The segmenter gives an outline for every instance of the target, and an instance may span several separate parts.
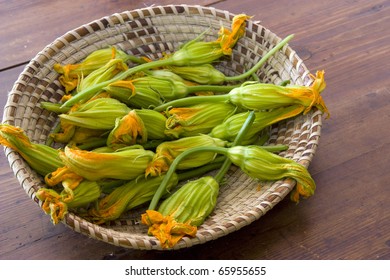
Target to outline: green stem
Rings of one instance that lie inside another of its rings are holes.
[[[157,111],[161,112],[166,110],[167,108],[172,107],[183,107],[187,106],[194,105],[205,102],[217,102],[228,101],[230,96],[223,94],[219,95],[207,96],[196,96],[188,97],[167,102],[161,105],[154,108],[155,111]]]
[[[203,166],[187,171],[180,173],[177,174],[179,179],[179,181],[181,181],[193,178],[194,177],[200,176],[206,173],[207,172],[220,168],[225,158],[224,156],[220,157],[217,157],[213,162]]]
[[[255,74],[250,75],[252,76],[253,81],[260,83],[261,82],[259,77]]]
[[[70,108],[68,107],[61,107],[61,104],[49,102],[41,102],[40,104],[42,108],[43,108],[49,111],[59,114],[66,113],[68,112]]]
[[[246,133],[253,123],[255,119],[255,115],[254,111],[251,111],[242,127],[231,145],[234,146],[240,145],[240,144]],[[226,173],[229,169],[231,165],[231,160],[228,158],[226,158],[222,166],[219,171],[215,176],[215,180],[219,183],[221,182]]]
[[[188,93],[200,92],[203,91],[222,92],[228,92],[235,88],[239,87],[241,85],[237,84],[239,85],[229,85],[223,86],[225,85],[220,86],[216,85],[204,85],[188,86],[187,89]]]
[[[130,68],[123,72],[117,75],[113,78],[107,81],[99,83],[95,85],[88,87],[82,91],[78,93],[66,102],[62,104],[61,108],[65,107],[69,107],[75,104],[80,101],[88,99],[98,92],[103,88],[114,82],[125,79],[129,76],[135,73],[146,70],[151,68],[167,66],[174,61],[168,57],[167,59],[154,61],[138,65],[134,67]]]
[[[237,76],[230,77],[226,77],[224,81],[235,81],[242,80],[247,78],[256,72],[266,61],[284,46],[287,42],[291,40],[294,36],[295,35],[291,34],[281,41],[273,48],[260,59],[260,61],[256,63],[254,67],[242,74]]]
[[[147,61],[137,56],[132,55],[128,55],[126,59],[126,61],[130,61],[137,64],[143,64],[148,63]]]
[[[176,158],[172,163],[170,167],[165,175],[163,180],[154,195],[149,206],[149,210],[155,210],[160,199],[164,193],[166,189],[166,187],[171,177],[175,171],[178,165],[182,159],[192,154],[200,152],[213,152],[226,155],[228,151],[228,148],[220,147],[215,147],[207,146],[205,147],[197,147],[189,149],[185,151]]]
[[[276,153],[274,152],[279,152],[287,150],[290,147],[286,145],[274,145],[270,146],[258,146],[265,150],[269,152]]]

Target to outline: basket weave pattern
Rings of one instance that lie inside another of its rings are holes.
[[[46,47],[31,60],[19,77],[10,93],[4,111],[3,122],[23,128],[33,142],[44,143],[51,131],[58,121],[56,115],[41,108],[39,104],[43,101],[58,102],[64,93],[63,89],[58,80],[58,74],[53,69],[54,64],[78,63],[93,51],[113,45],[129,54],[147,56],[152,59],[162,58],[163,54],[175,51],[179,46],[206,31],[204,40],[215,40],[217,32],[222,24],[228,29],[234,15],[229,12],[206,7],[182,5],[178,6],[156,6],[111,15],[84,25],[65,34]],[[236,231],[258,219],[286,196],[294,188],[295,181],[288,179],[275,182],[259,182],[251,179],[233,166],[227,175],[226,184],[222,186],[216,209],[199,229],[196,238],[184,238],[173,249],[178,249],[204,243]],[[122,247],[138,249],[161,249],[159,242],[153,237],[147,235],[147,227],[140,224],[139,218],[144,209],[139,209],[114,222],[100,226],[91,223],[72,213],[67,214],[64,223],[74,230],[90,237]],[[308,167],[316,150],[320,136],[322,121],[321,113],[313,109],[309,114],[282,122],[272,128],[269,144],[287,144],[290,148],[281,154]],[[251,67],[281,39],[266,28],[253,21],[248,21],[246,34],[234,47],[232,57],[220,62],[217,67],[229,76],[240,74]],[[290,80],[291,84],[310,85],[312,81],[303,62],[290,47],[285,46],[256,73],[262,82],[279,84],[285,80]],[[39,201],[35,196],[36,191],[44,185],[42,178],[33,171],[15,151],[5,147],[5,153],[12,169],[19,182],[31,199],[41,206]]]

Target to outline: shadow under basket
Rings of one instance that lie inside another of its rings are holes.
[[[58,102],[64,94],[64,90],[58,80],[58,74],[52,67],[57,63],[66,64],[79,62],[92,52],[105,47],[114,46],[130,54],[158,59],[165,53],[172,53],[181,45],[205,32],[204,41],[215,40],[221,25],[229,28],[234,15],[229,12],[208,7],[181,5],[155,6],[114,14],[89,23],[70,31],[57,39],[36,55],[25,68],[16,81],[10,93],[4,110],[3,123],[21,127],[34,143],[44,143],[58,121],[57,115],[39,107],[42,101]],[[226,184],[222,185],[215,210],[198,229],[196,238],[183,238],[173,249],[189,247],[222,237],[256,221],[270,210],[288,194],[295,185],[295,181],[290,179],[273,182],[262,182],[259,189],[259,182],[248,177],[238,168],[232,167],[226,176]],[[159,242],[155,237],[147,235],[147,226],[140,224],[140,214],[144,212],[145,208],[128,213],[116,221],[101,225],[94,224],[71,212],[67,214],[63,222],[75,231],[92,238],[122,247],[147,250],[162,250]],[[284,144],[290,147],[280,155],[294,160],[308,167],[315,153],[321,133],[322,113],[317,110],[312,110],[307,114],[281,122],[272,127],[270,138],[266,145]],[[232,56],[222,60],[217,64],[217,68],[229,76],[241,74],[254,65],[282,39],[255,21],[248,20],[245,34],[234,47]],[[313,82],[303,62],[287,44],[266,62],[256,74],[262,82],[280,84],[286,80],[295,85],[309,85]],[[34,202],[41,206],[40,202],[35,196],[38,189],[45,186],[44,182],[25,162],[17,152],[5,147],[5,154],[14,173],[24,190]]]

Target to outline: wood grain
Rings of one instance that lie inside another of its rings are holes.
[[[156,5],[156,1],[151,0],[135,1],[121,0],[69,1],[65,3],[61,1],[38,1],[20,0],[16,1],[0,0],[0,15],[1,21],[0,36],[2,44],[0,46],[0,69],[7,69],[15,64],[25,63],[34,57],[37,53],[54,40],[67,32],[87,23],[115,13]],[[165,0],[157,2],[159,5],[180,4],[193,4],[193,1],[170,1]],[[217,1],[201,0],[196,3],[203,6]]]
[[[97,241],[74,232],[62,225],[53,226],[46,215],[30,200],[16,180],[3,154],[0,160],[0,259],[241,259],[390,259],[390,169],[390,83],[389,79],[390,11],[389,1],[334,0],[324,1],[294,0],[247,0],[237,1],[229,0],[224,1],[198,1],[197,4],[208,5],[235,13],[247,13],[282,38],[294,32],[295,36],[290,44],[312,72],[324,69],[327,86],[323,96],[331,114],[329,119],[324,120],[319,147],[309,169],[317,184],[316,195],[296,205],[285,199],[258,221],[238,231],[203,245],[171,252],[127,250]],[[0,86],[0,111],[4,106],[7,94],[26,62],[47,44],[67,31],[90,21],[123,10],[141,7],[137,1],[42,1],[32,2],[26,1],[0,1],[0,14],[2,21],[0,31]],[[169,1],[142,1],[147,5],[167,4]]]

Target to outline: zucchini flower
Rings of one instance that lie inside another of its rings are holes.
[[[101,190],[99,185],[95,182],[89,181],[83,181],[73,190],[71,198],[69,195],[69,193],[64,190],[59,193],[53,189],[46,188],[42,188],[37,191],[36,196],[42,203],[41,207],[45,213],[51,215],[51,220],[53,224],[57,224],[64,219],[65,215],[68,213],[68,209],[75,209],[81,207],[87,207],[91,203],[97,201],[101,194]]]
[[[231,55],[232,50],[239,38],[243,36],[245,32],[246,20],[251,17],[241,14],[234,17],[231,25],[232,29],[231,31],[223,27],[222,26],[219,32],[219,38],[215,41],[207,42],[199,41],[199,37],[185,44],[168,59],[173,60],[172,64],[178,66],[186,66],[206,64],[211,63],[226,55]]]
[[[244,172],[253,178],[269,181],[279,180],[285,178],[293,178],[297,183],[290,197],[292,201],[299,202],[300,196],[307,198],[313,195],[316,187],[315,183],[307,169],[302,165],[292,160],[267,151],[259,146],[235,146],[227,150],[227,157]]]
[[[84,59],[81,63],[77,64],[69,64],[65,65],[55,64],[54,66],[54,70],[61,75],[59,78],[60,83],[65,87],[66,93],[70,92],[77,87],[80,78],[88,76],[89,74],[105,65],[111,60],[115,58],[122,60],[123,62],[127,61],[128,55],[122,51],[115,48],[114,46],[110,48],[100,49],[93,52]]]
[[[227,28],[221,27],[221,28],[219,32],[219,37],[218,41],[220,42],[222,50],[225,55],[231,55],[232,51],[232,48],[241,37],[245,34],[245,30],[246,20],[250,19],[251,17],[244,14],[239,14],[234,17],[232,22],[231,29],[231,30],[225,29]]]
[[[225,82],[225,75],[220,71],[216,69],[213,65],[209,64],[202,64],[204,65],[186,66],[176,66],[172,65],[167,67],[172,72],[177,74],[184,79],[195,82],[199,84],[208,85],[214,85],[221,84]]]
[[[254,82],[248,82],[244,83],[239,87],[232,89],[229,93],[211,96],[200,96],[188,97],[164,103],[164,104],[153,109],[157,111],[163,111],[171,107],[185,107],[205,102],[211,103],[214,102],[229,102],[243,109],[256,111],[273,109],[293,105],[300,105],[304,107],[303,114],[308,113],[314,106],[324,113],[329,114],[328,110],[320,93],[325,89],[326,85],[324,78],[324,71],[317,71],[316,77],[313,76],[314,81],[311,86],[301,86],[293,85],[283,86],[271,84]]]
[[[75,173],[90,181],[96,181],[107,178],[114,179],[132,180],[145,173],[147,167],[155,154],[151,151],[145,150],[140,146],[130,146],[111,152],[104,151],[102,152],[93,150],[89,151],[81,150],[77,148],[73,148],[66,146],[63,152],[60,153],[60,157],[68,168]]]
[[[42,144],[32,143],[28,137],[22,129],[8,124],[0,124],[0,144],[10,148],[17,152],[27,163],[29,166],[39,174],[43,176],[49,173],[54,171],[58,168],[64,166],[59,156],[59,151],[49,146]]]
[[[313,76],[314,82],[310,87],[306,86],[288,85],[290,86],[280,86],[271,84],[255,83],[244,84],[243,86],[234,89],[228,94],[231,102],[240,107],[250,110],[258,110],[271,109],[294,104],[299,104],[305,107],[303,113],[306,114],[310,111],[312,107],[316,107],[323,112],[329,114],[326,106],[320,94],[325,89],[326,85],[324,78],[324,71],[317,71],[316,77]]]
[[[212,176],[206,176],[196,180],[189,182],[181,187],[174,193],[165,200],[161,204],[157,211],[153,210],[146,210],[146,213],[142,214],[141,219],[142,223],[149,227],[148,234],[156,237],[160,242],[162,248],[171,248],[185,236],[195,237],[197,231],[197,227],[203,223],[216,206],[217,198],[219,191],[219,184]]]
[[[167,171],[175,158],[188,149],[196,147],[208,146],[217,147],[224,147],[227,142],[217,138],[213,138],[207,135],[200,135],[198,136],[186,137],[171,141],[166,141],[157,146],[155,155],[146,170],[146,175],[159,176]],[[216,154],[212,152],[200,152],[184,159],[180,162],[177,168],[179,170],[189,169],[201,166],[211,162],[216,158]]]
[[[119,73],[124,71],[128,69],[128,67],[126,63],[124,63],[122,59],[121,59],[116,58],[109,61],[103,66],[97,69],[92,72],[87,76],[79,81],[79,83],[77,87],[77,92],[83,91],[85,89],[89,87],[111,79]]]
[[[102,89],[110,94],[110,97],[114,98],[124,103],[133,108],[148,108],[151,106],[155,107],[161,105],[163,102],[161,97],[158,91],[154,90],[154,88],[147,85],[145,86],[135,84],[135,80],[119,80],[111,83]]]
[[[257,139],[259,137],[259,133],[265,128],[280,121],[296,116],[304,111],[304,106],[300,105],[290,105],[292,106],[277,108],[272,110],[266,111],[259,111],[255,112],[255,118],[253,123],[246,133],[241,141],[243,145],[253,144]],[[238,134],[243,125],[251,112],[247,111],[249,112],[244,112],[235,114],[226,119],[223,123],[218,125],[211,130],[210,136],[226,140],[232,142]]]
[[[117,118],[121,118],[128,114],[131,109],[126,106],[126,105],[115,99],[109,98],[99,98],[90,101],[79,106],[65,114],[60,114],[59,117],[62,124],[69,124],[74,126],[92,129],[103,130],[109,130],[115,127],[115,123]]]
[[[187,107],[177,108],[173,108],[167,111],[168,118],[166,124],[166,129],[165,134],[170,137],[175,138],[185,137],[208,133],[217,125],[223,122],[227,118],[235,113],[236,107],[228,103],[222,102],[216,103],[202,103]]]
[[[141,178],[130,181],[116,188],[109,194],[99,199],[96,205],[88,211],[88,214],[95,223],[99,224],[116,219],[125,212],[141,205],[151,200],[156,190],[159,186],[164,177],[165,176],[157,176],[159,177],[147,178]],[[175,174],[170,177],[165,193],[166,195],[178,182],[178,176]]]
[[[117,147],[130,146],[139,143],[141,144],[147,142],[147,131],[141,118],[137,114],[133,109],[128,114],[121,118],[117,118],[115,123],[115,127],[111,131],[107,139],[107,146],[112,147]]]
[[[148,72],[148,76],[141,77],[134,80],[133,83],[137,91],[147,88],[151,89],[157,92],[161,96],[162,100],[167,101],[176,99],[184,97],[188,94],[186,86],[182,78],[181,78],[175,74],[165,70],[155,70]]]
[[[166,138],[165,132],[165,126],[166,118],[162,113],[147,109],[134,109],[122,118],[117,118],[115,126],[111,131],[106,141],[106,145],[115,149],[136,144],[145,144],[149,140],[162,140]]]

